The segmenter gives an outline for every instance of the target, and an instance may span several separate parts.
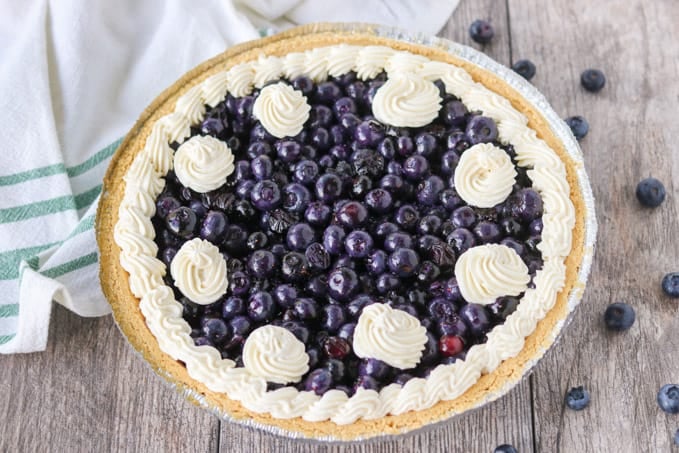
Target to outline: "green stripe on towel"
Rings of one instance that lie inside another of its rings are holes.
[[[68,168],[61,163],[37,168],[8,175],[0,176],[0,186],[5,186],[17,184],[31,180],[54,175],[66,173],[70,177],[74,177],[82,174],[93,168],[113,155],[123,139],[121,138],[112,143],[99,151],[82,163]]]
[[[75,196],[69,195],[27,204],[10,208],[0,209],[0,223],[10,223],[70,210],[77,210],[88,206],[94,201],[101,191],[101,184],[94,188]]]
[[[0,305],[0,318],[4,318],[9,317],[18,316],[19,312],[19,304],[9,304],[5,305]]]
[[[15,336],[15,334],[10,334],[12,335],[4,335],[0,336],[0,345],[2,345],[8,342],[14,338]]]
[[[97,262],[98,256],[96,252],[95,252],[82,256],[52,268],[40,271],[41,274],[49,278],[56,278],[73,271],[80,269]]]

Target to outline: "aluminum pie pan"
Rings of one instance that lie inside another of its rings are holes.
[[[132,338],[131,332],[126,330],[114,307],[114,318],[119,328],[130,344],[155,371],[188,400],[218,415],[222,420],[261,430],[284,437],[322,442],[349,442],[395,438],[406,433],[422,433],[450,420],[456,416],[479,408],[501,397],[527,377],[544,353],[556,343],[582,297],[591,266],[595,247],[597,227],[594,208],[594,199],[584,165],[582,153],[569,128],[550,106],[545,97],[532,85],[513,71],[472,48],[448,40],[419,33],[412,33],[398,28],[356,23],[313,24],[292,29],[267,39],[286,39],[297,36],[311,36],[315,33],[333,33],[339,35],[356,35],[371,36],[443,51],[464,62],[470,63],[497,77],[518,93],[546,122],[552,134],[559,140],[572,164],[578,185],[578,192],[582,200],[580,214],[584,231],[582,237],[581,256],[576,279],[568,295],[565,315],[553,327],[539,349],[524,363],[517,379],[506,379],[504,384],[486,393],[463,411],[452,411],[426,424],[403,429],[396,433],[372,432],[368,435],[352,436],[350,440],[330,435],[317,436],[246,418],[236,417],[218,406],[202,393],[177,380],[176,376],[148,360],[143,347]],[[100,221],[106,204],[106,189],[97,217],[97,234],[101,249],[101,227],[106,221]],[[259,40],[234,47],[245,50],[257,47]],[[119,149],[119,154],[129,140],[133,140],[138,131],[134,128]],[[336,425],[339,432],[352,427]],[[104,279],[102,285],[110,301]],[[158,99],[167,99],[167,93],[163,93]],[[102,263],[102,275],[106,271]]]

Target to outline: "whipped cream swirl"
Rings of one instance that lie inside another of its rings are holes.
[[[438,89],[433,83],[413,73],[396,74],[390,78],[377,90],[373,102],[373,112],[376,118],[383,123],[398,127],[419,127],[427,125],[438,116],[441,100]]]
[[[357,356],[363,358],[373,358],[378,359],[394,367],[401,369],[408,369],[416,366],[419,362],[427,340],[426,329],[417,318],[401,310],[393,309],[389,305],[376,303],[370,305],[363,309],[355,329],[353,343],[354,351]]]
[[[211,136],[194,136],[180,146],[174,156],[174,166],[176,175],[182,184],[198,192],[203,193],[217,189],[226,183],[226,179],[234,170],[234,157],[228,146],[222,141]]]
[[[504,201],[511,193],[517,174],[510,157],[504,150],[489,143],[481,143],[473,146],[463,153],[454,174],[454,182],[456,190],[462,199],[470,205],[482,208],[490,208]]]
[[[262,377],[271,382],[282,384],[300,381],[302,376],[309,370],[309,358],[305,351],[305,346],[288,330],[282,327],[266,325],[258,328],[250,333],[244,345],[243,352],[243,363],[247,371],[254,376]]]
[[[295,136],[301,132],[305,123],[309,117],[310,106],[307,102],[306,98],[301,92],[294,89],[289,85],[281,82],[267,86],[262,89],[253,106],[253,114],[262,124],[269,133],[278,138],[282,138],[288,136]]]
[[[513,249],[501,244],[489,244],[471,248],[460,256],[455,267],[455,273],[461,294],[467,302],[485,305],[493,303],[498,297],[507,296],[517,296],[526,290],[530,279],[527,266]]]
[[[178,289],[193,302],[203,305],[211,304],[219,299],[226,292],[228,284],[226,262],[217,247],[208,241],[196,238],[184,243],[171,262],[171,274]]]

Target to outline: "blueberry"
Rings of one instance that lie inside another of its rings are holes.
[[[245,312],[245,305],[243,299],[239,297],[231,296],[224,301],[222,305],[222,317],[227,320],[232,318]]]
[[[571,388],[566,395],[565,400],[566,405],[571,409],[578,411],[582,410],[588,406],[590,402],[590,395],[588,391],[581,386]]]
[[[292,80],[292,85],[294,89],[302,92],[305,96],[310,94],[314,87],[314,83],[309,77],[305,76],[299,76]]]
[[[330,207],[318,201],[313,202],[309,203],[304,214],[304,217],[309,224],[317,227],[324,226],[329,222],[331,215],[332,211]]]
[[[646,178],[637,184],[636,193],[637,198],[642,205],[649,207],[657,207],[666,199],[666,191],[662,182],[654,178]]]
[[[484,306],[476,304],[468,304],[461,308],[459,314],[462,319],[466,322],[472,334],[478,337],[483,336],[490,329],[490,321],[488,312]]]
[[[251,254],[248,263],[248,268],[253,276],[260,278],[264,278],[270,276],[272,273],[276,264],[276,258],[273,253],[267,250],[257,250]]]
[[[231,292],[234,296],[243,296],[247,294],[249,290],[250,286],[250,280],[244,272],[240,271],[237,271],[232,273],[229,277],[229,288]]]
[[[377,359],[372,358],[368,358],[362,360],[359,365],[358,370],[359,376],[370,376],[378,380],[385,379],[389,374],[391,370],[390,366],[384,362]]]
[[[496,319],[502,321],[506,320],[506,318],[514,312],[518,306],[519,302],[518,298],[509,296],[505,296],[497,299],[493,303],[488,305],[487,308],[491,315]]]
[[[620,302],[609,304],[604,313],[604,321],[608,329],[618,331],[628,330],[634,323],[635,319],[635,311],[630,305]]]
[[[512,66],[512,70],[519,74],[524,78],[530,81],[534,77],[536,72],[536,68],[534,63],[527,59],[522,59],[515,62]]]
[[[367,390],[375,390],[375,391],[379,390],[380,386],[379,382],[374,378],[367,375],[363,375],[358,377],[355,384],[356,389],[363,388]]]
[[[463,351],[465,346],[464,341],[461,337],[454,335],[442,335],[439,341],[438,347],[440,352],[442,356],[447,357],[451,357],[457,355]]]
[[[465,133],[461,131],[454,131],[447,136],[446,143],[447,149],[455,151],[461,153],[470,147],[471,143]]]
[[[308,391],[312,391],[318,395],[322,395],[328,390],[332,384],[332,375],[330,371],[324,368],[318,368],[310,373],[307,377],[305,381],[305,389]]]
[[[480,143],[487,143],[496,140],[498,136],[498,130],[496,124],[491,118],[483,116],[474,116],[468,123],[465,131],[469,141],[472,145]]]
[[[455,228],[470,228],[476,223],[477,219],[476,213],[472,207],[468,206],[463,206],[454,210],[450,218],[452,223]]]
[[[315,184],[315,190],[317,198],[321,201],[326,202],[331,202],[337,199],[340,195],[342,191],[342,180],[336,174],[328,173],[318,178]]]
[[[271,321],[275,315],[276,309],[276,305],[270,293],[264,291],[260,291],[252,294],[249,299],[248,304],[248,314],[251,319],[255,321]]]
[[[213,317],[207,317],[202,319],[201,324],[202,329],[204,336],[211,340],[213,343],[218,344],[224,341],[230,333],[227,325],[222,319]]]
[[[433,175],[427,178],[418,185],[417,190],[417,201],[422,205],[427,205],[429,206],[435,204],[438,200],[440,192],[444,190],[445,185],[442,179],[439,176]]]
[[[276,287],[273,292],[273,295],[278,304],[279,304],[283,307],[288,308],[292,306],[297,298],[297,291],[295,287],[289,284],[281,284]]]
[[[376,288],[378,292],[382,294],[386,293],[391,290],[398,288],[401,284],[401,280],[397,277],[393,275],[387,273],[383,273],[377,277],[376,282]]]
[[[354,230],[347,235],[345,239],[345,250],[348,255],[353,258],[365,258],[372,251],[373,243],[373,238],[366,232],[362,230]]]
[[[299,183],[290,183],[285,186],[282,191],[283,203],[283,208],[289,211],[299,213],[304,212],[308,206],[311,200],[311,195],[308,189],[303,185]]]
[[[604,87],[606,80],[604,73],[600,70],[596,69],[588,69],[583,71],[580,78],[581,84],[585,90],[596,93],[600,91]]]
[[[657,400],[658,404],[663,411],[671,414],[675,414],[679,413],[679,385],[675,384],[665,384],[659,391],[657,396]]]
[[[477,19],[470,25],[469,32],[471,39],[476,42],[480,44],[486,44],[490,42],[494,35],[494,30],[492,26],[488,21]]]
[[[579,140],[583,139],[587,134],[589,130],[589,125],[586,119],[582,116],[576,115],[577,116],[572,116],[565,119],[566,123],[571,130],[576,139]]]
[[[273,161],[269,156],[265,155],[260,155],[252,160],[250,164],[251,174],[258,180],[262,180],[270,178],[273,173]],[[236,178],[236,180],[240,180],[243,178]]]
[[[173,196],[166,196],[158,199],[156,203],[156,215],[161,218],[165,219],[170,212],[180,207],[182,203]]]
[[[351,154],[351,163],[356,174],[361,175],[367,175],[373,177],[378,177],[384,172],[384,157],[379,153],[371,149],[358,149]]]
[[[316,242],[311,244],[306,248],[305,255],[311,267],[317,269],[323,270],[327,269],[330,265],[330,255],[325,249],[322,244]]]
[[[431,300],[427,306],[427,310],[430,316],[437,322],[449,322],[455,319],[456,315],[456,305],[451,301],[442,297],[438,297]]]
[[[347,318],[345,309],[340,304],[331,304],[323,307],[322,311],[321,326],[322,328],[332,334],[338,332],[341,327],[345,324]]]
[[[539,194],[534,190],[530,188],[524,188],[513,194],[508,201],[512,215],[517,218],[525,222],[529,222],[542,216],[543,210],[543,203]]]
[[[330,336],[322,343],[323,350],[328,357],[334,359],[342,359],[348,355],[351,351],[351,346],[347,340],[338,336]]]
[[[307,250],[305,249],[315,241],[315,230],[309,225],[305,223],[297,223],[289,228],[287,232],[286,239],[287,245],[291,250],[302,251]]]
[[[245,316],[238,315],[229,320],[228,323],[232,331],[234,336],[245,337],[250,331],[252,327],[252,324],[249,318]]]
[[[395,223],[405,230],[412,231],[416,226],[419,221],[420,216],[418,211],[413,205],[407,204],[399,208],[394,216]]]
[[[440,112],[440,117],[443,122],[449,126],[455,127],[459,127],[463,125],[465,121],[468,112],[466,106],[461,101],[455,100],[451,100],[444,104]]]
[[[309,329],[302,323],[298,321],[286,321],[281,324],[281,326],[289,331],[302,343],[307,344],[309,340],[310,334]]]
[[[679,273],[667,273],[662,281],[662,288],[664,292],[667,296],[675,298],[679,298]]]
[[[297,252],[290,252],[282,257],[280,269],[283,278],[289,281],[300,281],[307,277],[309,273],[309,263],[305,255]]]
[[[197,221],[195,213],[190,208],[183,206],[181,206],[169,212],[166,219],[166,226],[169,231],[178,236],[188,239],[192,238],[196,229]]]
[[[308,298],[298,298],[293,305],[294,312],[298,319],[305,320],[311,320],[317,318],[319,313],[318,305],[314,299]]]
[[[319,173],[318,165],[314,161],[310,160],[303,160],[298,162],[295,166],[294,173],[294,179],[300,183],[305,184],[309,184],[313,182],[317,177]]]
[[[253,251],[262,249],[267,246],[268,242],[268,238],[265,233],[259,231],[255,231],[248,236],[247,241],[247,248]]]
[[[354,133],[354,137],[359,145],[372,147],[377,146],[379,142],[383,139],[385,135],[384,126],[378,122],[373,120],[369,120],[361,123],[357,126]]]
[[[281,194],[278,186],[273,180],[263,180],[256,183],[250,195],[250,198],[254,206],[261,211],[268,211],[276,207],[281,202]]]
[[[348,201],[339,208],[336,213],[337,220],[343,225],[348,228],[356,228],[362,225],[367,220],[368,214],[366,207],[362,203],[355,201]]]
[[[301,155],[302,150],[302,146],[297,141],[291,140],[283,140],[276,142],[275,147],[277,154],[278,158],[282,161],[288,163],[296,162]]]
[[[364,200],[366,205],[373,211],[379,214],[383,214],[388,212],[392,208],[393,204],[392,196],[389,191],[383,188],[378,188],[370,191],[366,194]]]
[[[359,280],[355,271],[347,267],[340,267],[330,272],[328,276],[328,288],[330,296],[340,301],[348,301],[356,294],[359,289]]]
[[[408,234],[403,232],[398,231],[393,233],[388,234],[384,241],[384,250],[388,252],[393,252],[399,248],[406,248],[411,249],[413,246],[412,236]]]
[[[519,241],[510,237],[501,239],[500,244],[504,245],[514,250],[520,257],[524,258],[526,255],[526,247]]]
[[[500,228],[496,223],[485,221],[481,221],[476,224],[473,229],[475,235],[478,240],[480,244],[485,244],[498,242],[501,237],[501,233]]]
[[[339,226],[335,225],[331,225],[324,230],[323,237],[323,245],[327,252],[333,255],[339,255],[343,251],[344,247],[344,239],[346,234],[344,230]]]
[[[429,164],[426,158],[420,155],[414,155],[406,159],[403,165],[403,170],[404,176],[408,179],[412,181],[419,181],[428,173],[429,169]]]
[[[509,444],[502,444],[495,448],[493,453],[518,453],[517,449],[513,446]]]

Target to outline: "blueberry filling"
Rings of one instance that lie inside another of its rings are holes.
[[[440,117],[422,128],[399,128],[383,125],[372,117],[371,101],[386,75],[362,82],[352,73],[317,84],[303,76],[286,82],[306,94],[312,111],[303,131],[295,137],[276,139],[250,114],[259,90],[238,99],[230,95],[207,113],[203,122],[190,130],[192,135],[211,135],[227,142],[235,156],[235,170],[222,188],[201,195],[181,185],[172,171],[167,175],[165,188],[157,200],[157,211],[153,219],[160,258],[168,265],[186,240],[199,237],[218,245],[227,263],[229,290],[218,302],[205,306],[193,303],[177,289],[168,273],[166,281],[174,290],[196,345],[211,345],[242,367],[242,346],[251,331],[268,323],[286,328],[306,345],[310,369],[296,387],[321,394],[335,388],[351,394],[359,387],[378,390],[391,383],[403,384],[413,377],[425,377],[438,365],[462,360],[471,346],[485,342],[487,333],[516,310],[522,297],[503,297],[487,307],[468,303],[462,298],[453,272],[458,256],[478,244],[501,243],[516,250],[533,275],[544,264],[538,246],[542,231],[542,201],[523,168],[516,166],[516,183],[508,199],[491,209],[469,207],[455,192],[453,176],[461,154],[475,143],[494,143],[515,159],[513,146],[498,142],[496,123],[479,112],[470,112],[454,95],[444,95]],[[359,359],[352,350],[353,331],[364,306],[382,302],[417,317],[427,330],[427,342],[420,362],[414,369],[400,370],[376,359]]]

